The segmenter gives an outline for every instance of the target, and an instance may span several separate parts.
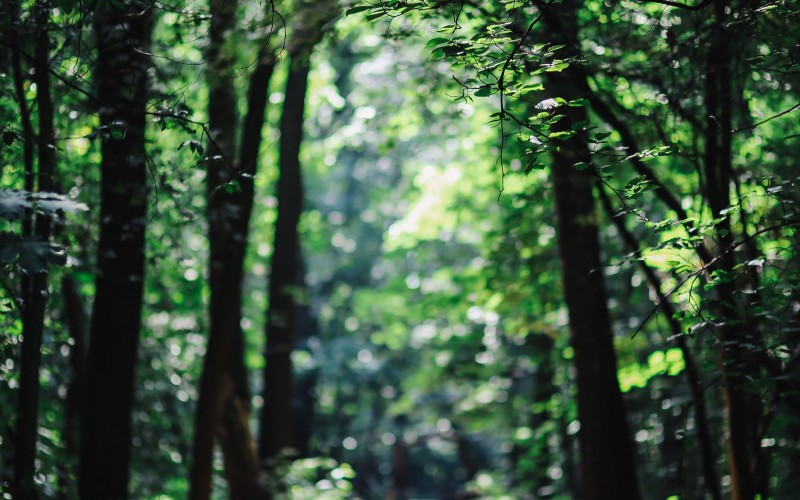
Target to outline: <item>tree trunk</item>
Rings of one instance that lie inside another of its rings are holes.
[[[280,125],[279,175],[277,185],[278,214],[276,222],[268,294],[269,308],[267,313],[264,381],[263,392],[264,405],[260,420],[259,449],[262,465],[272,466],[281,454],[289,450],[294,442],[294,418],[292,409],[293,379],[291,356],[295,342],[295,326],[299,292],[296,280],[299,267],[298,251],[300,247],[297,225],[302,211],[303,193],[300,159],[300,148],[303,136],[304,114],[311,53],[323,36],[325,25],[339,14],[339,2],[326,1],[301,5],[294,14],[299,21],[292,35],[289,51],[289,70]]]
[[[555,395],[557,388],[553,381],[555,369],[553,361],[554,342],[552,338],[546,334],[541,333],[530,336],[528,340],[532,353],[538,360],[533,382],[532,404],[534,408],[529,417],[529,424],[533,432],[532,443],[533,449],[527,453],[532,453],[534,476],[530,478],[533,489],[534,497],[539,497],[542,489],[552,485],[553,481],[548,474],[548,465],[554,462],[553,457],[549,450],[548,442],[543,426],[553,418],[548,409],[551,398]]]
[[[759,481],[761,467],[765,466],[760,445],[761,405],[758,397],[747,390],[747,378],[758,371],[755,353],[747,351],[746,345],[757,346],[761,343],[750,334],[737,307],[736,284],[732,279],[715,286],[717,297],[718,332],[720,344],[719,351],[729,433],[728,450],[732,498],[736,500],[749,500],[760,494],[766,498],[766,481]],[[734,234],[726,211],[730,206],[730,193],[732,178],[732,129],[731,106],[733,102],[731,40],[725,24],[727,1],[715,0],[714,5],[714,21],[708,53],[705,96],[706,116],[704,167],[705,181],[705,195],[713,216],[717,221],[715,230],[718,256],[712,270],[718,270],[729,276],[735,276]]]
[[[254,177],[260,152],[269,83],[274,69],[274,53],[265,51],[249,79],[248,110],[242,131],[240,160],[235,164],[236,100],[233,91],[233,47],[225,47],[224,42],[236,24],[234,1],[216,0],[211,9],[216,18],[212,25],[209,59],[212,63],[209,81],[209,127],[211,134],[208,147],[207,182],[210,255],[209,270],[211,292],[209,341],[203,369],[195,428],[195,449],[191,474],[191,498],[207,498],[210,494],[214,435],[218,438],[222,449],[230,499],[260,498],[263,494],[258,481],[259,466],[254,441],[249,428],[250,398],[247,373],[244,363],[244,340],[241,325],[242,290],[247,239],[254,198]],[[226,189],[229,183],[236,183],[236,189]]]
[[[235,28],[237,2],[233,0],[212,0],[210,4],[211,17],[209,50],[207,51],[209,92],[208,110],[207,175],[207,211],[209,234],[210,327],[195,418],[192,464],[190,471],[190,499],[205,500],[210,498],[213,468],[214,439],[219,425],[226,368],[231,340],[239,329],[241,272],[228,267],[229,256],[237,251],[237,243],[227,236],[231,228],[229,213],[236,208],[230,206],[225,187],[234,171],[235,139],[237,116],[233,69],[235,60],[234,48],[226,43]]]
[[[558,248],[563,271],[564,296],[569,312],[571,338],[577,372],[578,412],[581,426],[579,436],[582,491],[585,500],[612,498],[623,500],[640,498],[634,463],[635,452],[631,438],[624,405],[617,378],[617,366],[600,252],[597,217],[592,189],[592,176],[587,170],[580,171],[573,166],[577,163],[591,161],[585,133],[577,133],[552,148],[552,177],[557,215]],[[565,45],[566,56],[573,56],[579,44],[576,12],[580,4],[573,0],[567,0],[546,14],[544,19],[553,43]],[[585,97],[575,82],[576,76],[571,67],[562,72],[545,73],[545,86],[557,95],[569,101]],[[562,107],[557,112],[566,115],[553,127],[554,131],[570,130],[572,125],[587,120],[587,111],[581,107]]]
[[[131,414],[140,326],[145,259],[144,253],[147,197],[147,176],[144,132],[147,90],[148,50],[151,26],[151,11],[135,2],[113,2],[100,5],[95,12],[94,28],[98,52],[94,77],[97,98],[100,102],[100,120],[102,137],[100,237],[97,252],[96,292],[90,331],[85,403],[82,414],[81,457],[79,480],[80,496],[86,499],[127,499],[131,441]]]
[[[313,367],[305,371],[295,373],[292,401],[292,409],[295,423],[293,437],[292,448],[296,451],[298,458],[305,458],[311,456],[310,444],[313,427],[315,398],[314,393],[319,373],[318,368]],[[302,301],[295,306],[295,350],[303,350],[313,355],[310,345],[310,340],[319,338],[316,320],[307,301]],[[306,290],[305,277],[306,270],[303,255],[302,248],[297,249],[298,267],[295,285],[301,290]]]
[[[269,310],[266,331],[266,365],[264,373],[264,407],[262,411],[259,444],[262,461],[275,460],[283,452],[290,448],[293,442],[292,383],[292,372],[291,355],[294,345],[294,327],[296,312],[298,255],[299,241],[297,226],[302,209],[303,191],[299,155],[303,132],[303,120],[309,65],[308,60],[292,58],[286,86],[286,94],[281,122],[279,178],[277,188],[278,207],[269,286]]]
[[[254,177],[260,153],[269,86],[275,65],[275,54],[269,51],[258,64],[251,76],[248,94],[248,112],[245,118],[238,169],[234,174],[240,189],[220,194],[228,199],[228,228],[224,268],[229,278],[217,287],[212,287],[212,295],[216,293],[228,302],[226,307],[236,312],[236,317],[226,316],[227,323],[221,327],[231,335],[227,356],[226,377],[232,386],[223,398],[219,437],[224,456],[226,475],[229,486],[231,499],[269,498],[259,481],[260,464],[254,438],[250,432],[249,419],[251,409],[248,375],[244,362],[244,339],[241,327],[242,287],[249,223],[254,201]]]
[[[78,290],[77,284],[72,276],[68,275],[62,279],[61,285],[65,316],[70,338],[73,342],[70,350],[69,359],[72,372],[67,391],[64,410],[63,437],[67,454],[69,458],[68,463],[61,466],[63,471],[59,478],[59,496],[64,499],[68,499],[75,495],[74,475],[71,464],[78,459],[79,427],[79,406],[84,396],[83,388],[85,381],[83,374],[86,355],[86,329],[87,319],[84,307],[84,302]]]
[[[47,272],[40,272],[22,277],[22,292],[23,306],[22,311],[23,339],[20,366],[20,386],[18,403],[15,451],[15,492],[22,498],[33,498],[37,496],[34,483],[40,385],[39,376],[41,361],[41,347],[44,329],[44,317],[48,295]],[[38,172],[33,172],[31,164],[26,164],[26,183],[31,191],[50,192],[54,191],[55,152],[53,120],[53,105],[50,91],[49,68],[50,41],[47,29],[49,20],[49,2],[41,1],[34,6],[34,28],[36,32],[34,56],[34,80],[37,86],[37,105],[38,131],[37,142]],[[41,214],[35,215],[30,213],[25,216],[33,219],[33,232],[38,240],[47,241],[50,235],[50,218]],[[29,232],[32,226],[28,223]]]

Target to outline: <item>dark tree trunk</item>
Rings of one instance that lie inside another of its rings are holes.
[[[110,2],[101,4],[95,12],[94,28],[98,53],[94,76],[102,133],[100,237],[97,252],[96,292],[90,331],[85,402],[82,413],[81,458],[79,477],[79,492],[83,499],[127,499],[131,441],[131,414],[140,325],[145,261],[144,253],[147,197],[147,174],[144,130],[147,92],[147,74],[151,17],[150,9],[135,2]]]
[[[532,401],[534,409],[531,413],[529,421],[533,434],[533,446],[534,446],[532,459],[534,463],[535,476],[530,478],[534,491],[534,497],[538,497],[541,489],[551,485],[553,481],[547,473],[549,464],[553,463],[553,458],[548,446],[543,427],[552,417],[548,409],[551,398],[555,395],[557,387],[553,382],[555,368],[553,361],[554,342],[552,338],[545,334],[538,334],[528,338],[533,354],[538,360],[534,377]]]
[[[17,413],[17,426],[14,447],[12,486],[17,495],[34,494],[33,480],[35,457],[35,436],[38,410],[34,408],[34,415],[29,415],[31,401],[38,401],[38,358],[30,359],[39,349],[33,350],[27,346],[36,340],[32,335],[29,340],[24,333],[20,365],[20,377],[27,381],[19,390]],[[24,89],[24,73],[21,61],[19,41],[20,15],[18,2],[12,1],[6,5],[10,37],[12,70],[15,95],[17,102],[23,135],[23,161],[25,189],[29,192],[34,191],[35,170],[34,172],[35,136]],[[31,309],[27,304],[29,292],[32,285],[31,277],[23,276],[21,282],[21,312],[24,329],[30,321]],[[32,232],[33,214],[29,211],[23,216],[22,231],[24,236],[29,238]],[[35,379],[37,383],[32,389],[29,383]],[[36,367],[30,365],[35,361]],[[35,389],[35,395],[30,392]],[[28,443],[32,438],[34,443]]]
[[[766,466],[760,444],[762,405],[757,396],[747,390],[747,378],[758,371],[755,352],[748,352],[747,345],[757,346],[761,343],[747,327],[737,307],[736,286],[735,280],[716,284],[719,348],[729,434],[728,449],[732,498],[736,500],[749,500],[760,494],[766,498],[767,483],[758,479],[765,475],[761,469]],[[718,221],[715,228],[718,256],[712,269],[721,271],[729,276],[735,276],[736,257],[733,251],[735,243],[730,220],[726,212],[729,207],[732,178],[732,126],[731,109],[733,98],[731,65],[733,56],[731,52],[733,42],[726,26],[727,1],[715,0],[714,5],[714,20],[708,53],[705,94],[706,118],[706,148],[704,156],[705,195],[714,218]]]
[[[299,458],[311,457],[310,444],[313,425],[315,400],[314,393],[319,373],[316,367],[301,372],[295,371],[294,390],[292,402],[295,425],[293,436],[292,448],[296,451]],[[311,353],[310,340],[319,338],[316,320],[312,313],[308,300],[303,300],[296,304],[295,337],[295,350],[303,350]],[[296,285],[300,291],[306,291],[305,278],[305,266],[302,249],[298,247],[297,253],[298,265],[296,280]]]
[[[578,408],[581,427],[579,436],[583,495],[586,500],[604,498],[639,499],[634,463],[634,452],[621,393],[616,376],[617,368],[612,335],[606,302],[606,294],[598,241],[590,175],[572,168],[579,160],[566,150],[553,154],[553,178],[558,216],[558,239],[564,277],[564,291],[569,310],[571,337],[577,371]],[[573,99],[562,92],[564,99]]]
[[[27,191],[33,191],[34,185],[34,169],[35,137],[24,86],[24,72],[22,66],[22,48],[19,44],[20,32],[19,0],[10,0],[2,6],[9,25],[8,34],[3,38],[9,45],[14,94],[18,106],[21,126],[23,135],[23,166],[25,174],[24,184]],[[23,233],[30,234],[32,225],[30,218],[26,217],[23,221]]]
[[[62,464],[62,473],[60,477],[59,492],[60,498],[67,499],[71,498],[76,490],[73,480],[74,476],[71,472],[73,463],[77,463],[79,445],[79,406],[84,394],[83,388],[84,382],[83,372],[86,355],[86,338],[87,318],[84,306],[84,301],[78,290],[77,284],[72,276],[68,275],[62,279],[61,285],[65,317],[72,345],[70,351],[70,366],[72,370],[71,378],[68,385],[64,411],[63,434],[66,451],[69,458],[67,464]]]
[[[236,26],[235,1],[215,0],[211,10],[216,19],[212,25],[209,58],[212,64],[209,79],[209,128],[211,135],[208,142],[207,187],[210,254],[209,271],[211,292],[209,341],[203,369],[195,430],[195,450],[191,475],[192,498],[209,498],[214,435],[218,438],[222,449],[230,499],[260,498],[264,495],[258,482],[259,466],[255,444],[249,428],[250,400],[248,376],[244,363],[244,339],[241,325],[242,289],[247,239],[254,198],[254,178],[260,153],[268,90],[275,63],[273,51],[268,50],[263,53],[250,78],[248,94],[248,110],[242,131],[241,148],[238,164],[234,163],[237,115],[234,91],[234,47],[225,46],[226,37]]]
[[[635,452],[629,430],[624,403],[617,379],[617,366],[600,252],[597,217],[592,186],[592,177],[588,170],[580,171],[573,166],[577,163],[591,161],[585,133],[578,133],[560,143],[552,149],[552,177],[557,215],[558,248],[563,271],[564,296],[569,312],[572,346],[575,351],[575,364],[577,371],[578,413],[581,426],[579,437],[582,492],[586,500],[613,498],[623,500],[640,498],[634,463]],[[576,12],[580,4],[573,0],[567,0],[545,14],[544,19],[552,42],[565,45],[566,55],[576,56],[574,48],[579,46]],[[576,72],[570,68],[560,73],[546,73],[545,86],[556,95],[569,101],[585,97],[576,82]],[[581,107],[562,107],[556,112],[566,115],[553,128],[557,131],[570,130],[573,125],[587,119],[587,111]]]
[[[387,500],[403,500],[408,498],[408,492],[410,484],[409,463],[409,447],[403,438],[402,431],[397,433],[397,440],[394,446],[392,456],[392,469],[391,484],[387,493]]]
[[[207,50],[209,91],[208,111],[207,172],[207,210],[210,251],[209,263],[210,299],[210,327],[195,418],[192,464],[190,471],[190,499],[205,500],[210,497],[211,490],[214,441],[220,421],[226,367],[232,338],[239,332],[241,271],[229,268],[229,258],[237,249],[237,243],[227,236],[231,228],[229,214],[236,208],[230,206],[225,184],[232,181],[231,176],[235,169],[233,164],[235,153],[237,116],[233,69],[235,60],[234,48],[226,43],[235,28],[237,2],[233,0],[212,0],[210,4],[211,17],[209,50]]]
[[[294,332],[298,290],[296,286],[299,241],[297,226],[302,209],[303,191],[299,155],[303,132],[303,121],[309,66],[308,60],[292,58],[286,86],[286,94],[281,121],[279,176],[277,187],[278,207],[269,286],[269,308],[266,332],[266,365],[264,373],[264,403],[260,423],[259,449],[262,461],[274,460],[293,445],[293,415],[292,408],[293,382],[291,356],[294,346]]]
[[[260,153],[269,85],[274,69],[274,54],[270,51],[264,55],[251,76],[248,94],[248,110],[243,127],[239,167],[232,174],[240,189],[232,192],[222,191],[217,194],[227,198],[227,230],[224,254],[227,279],[217,286],[212,286],[212,295],[217,294],[225,304],[221,308],[237,312],[235,316],[226,315],[224,324],[220,326],[230,336],[226,365],[226,378],[231,385],[223,397],[219,437],[224,456],[226,474],[232,499],[269,498],[259,482],[259,461],[255,441],[250,431],[249,420],[251,408],[248,375],[244,362],[245,348],[241,325],[242,287],[247,238],[254,199],[254,177]]]
[[[22,277],[22,311],[23,339],[20,366],[20,386],[18,403],[15,451],[15,474],[14,478],[16,494],[22,498],[33,498],[37,496],[34,483],[40,385],[39,376],[41,361],[41,347],[44,329],[44,318],[48,295],[47,272],[40,272]],[[33,8],[34,28],[36,32],[34,55],[34,80],[37,86],[37,107],[38,133],[36,146],[39,171],[33,172],[32,162],[26,164],[26,186],[30,191],[51,192],[55,190],[53,179],[55,168],[55,137],[53,125],[53,109],[49,76],[49,58],[50,46],[47,28],[49,19],[49,3],[40,1]],[[50,235],[50,217],[28,213],[27,233],[33,232],[37,240],[46,241]],[[23,106],[20,110],[27,113]]]

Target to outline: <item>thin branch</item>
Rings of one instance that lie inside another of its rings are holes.
[[[712,0],[703,0],[695,5],[689,5],[671,1],[669,0],[647,0],[642,3],[655,3],[685,10],[695,11],[700,10],[706,7]]]
[[[731,132],[734,133],[746,130],[755,129],[755,128],[772,120],[780,117],[792,112],[800,107],[800,102],[790,108],[779,113],[754,124],[732,130]]]

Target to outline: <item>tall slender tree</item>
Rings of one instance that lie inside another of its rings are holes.
[[[617,378],[617,364],[600,252],[598,222],[593,191],[593,180],[589,170],[580,170],[576,165],[591,161],[586,132],[578,132],[552,147],[551,177],[555,198],[559,255],[562,265],[564,294],[569,313],[572,346],[575,351],[575,366],[577,371],[578,414],[581,427],[579,433],[582,491],[584,499],[614,498],[623,500],[640,498],[635,468],[635,452],[622,396]],[[577,13],[582,3],[575,0],[566,0],[558,4],[543,8],[542,15],[550,42],[564,46],[564,55],[577,63],[579,40]],[[546,73],[545,86],[550,92],[569,101],[582,99],[586,97],[577,83],[579,73],[567,67],[566,71]],[[572,133],[589,117],[584,107],[567,107],[557,111],[565,116],[553,126],[554,131]]]
[[[96,63],[93,77],[100,111],[101,143],[101,190],[100,235],[97,253],[96,293],[91,321],[86,379],[86,395],[82,413],[79,488],[81,498],[94,499],[127,498],[131,444],[131,414],[134,391],[134,375],[138,349],[145,264],[145,233],[148,192],[145,131],[152,5],[135,0],[98,3],[94,16]]]
[[[757,359],[747,346],[762,344],[755,331],[751,331],[743,320],[738,304],[736,282],[732,280],[722,280],[716,285],[719,345],[722,374],[729,433],[728,448],[732,498],[736,500],[751,500],[758,494],[766,497],[767,487],[761,448],[762,412],[760,399],[748,389],[748,375],[754,376],[758,373]],[[715,234],[718,255],[714,260],[712,270],[735,276],[736,257],[733,251],[735,247],[735,234],[729,216],[733,170],[732,161],[732,142],[733,74],[732,33],[727,25],[730,19],[728,2],[715,0],[713,4],[712,23],[706,66],[704,103],[706,110],[703,168],[705,179],[705,197],[716,223]]]
[[[209,280],[211,288],[209,321],[210,328],[204,365],[199,387],[199,396],[195,419],[193,451],[190,479],[190,499],[206,499],[210,497],[214,442],[220,414],[220,406],[229,346],[241,314],[234,294],[229,293],[239,288],[239,283],[226,283],[227,279],[236,280],[241,274],[228,267],[228,246],[231,242],[227,235],[230,229],[229,214],[232,209],[225,195],[225,183],[231,181],[230,173],[236,169],[233,165],[236,146],[236,99],[233,70],[235,59],[233,48],[228,42],[236,26],[237,1],[233,0],[212,0],[210,4],[211,19],[209,45],[206,55],[209,91],[208,114],[208,138],[206,163],[207,205],[210,250],[209,265]]]
[[[275,12],[270,3],[266,15],[272,19],[250,79],[247,100],[248,109],[241,131],[241,144],[237,161],[235,139],[238,131],[234,82],[235,47],[230,44],[236,25],[236,2],[220,0],[211,4],[212,21],[208,54],[209,68],[209,137],[207,149],[207,212],[209,227],[210,259],[209,263],[210,303],[210,326],[207,353],[205,357],[195,424],[194,449],[190,485],[192,498],[208,498],[210,491],[213,443],[215,434],[221,443],[231,499],[258,498],[262,493],[258,483],[258,460],[254,442],[249,430],[250,399],[247,373],[244,363],[244,340],[241,325],[244,266],[250,217],[254,200],[254,179],[260,156],[268,89],[276,60],[273,43]]]
[[[293,441],[293,415],[292,411],[293,379],[291,357],[295,342],[294,334],[299,292],[297,285],[299,238],[297,228],[303,205],[303,190],[300,160],[300,151],[303,135],[303,122],[312,50],[321,40],[324,26],[338,14],[338,1],[327,1],[322,3],[299,2],[294,14],[297,23],[289,51],[289,72],[286,84],[286,92],[280,126],[279,176],[277,186],[278,207],[268,294],[269,306],[266,329],[266,364],[264,372],[264,405],[260,421],[259,450],[262,461],[272,461],[291,448]]]
[[[22,346],[15,454],[15,492],[22,498],[36,497],[34,482],[40,385],[41,346],[44,330],[45,311],[48,299],[48,282],[46,272],[42,271],[23,276],[22,283],[22,304],[23,342]],[[37,169],[33,169],[33,162],[26,162],[26,187],[30,192],[54,192],[55,152],[54,111],[51,95],[49,67],[50,42],[48,29],[50,6],[48,1],[39,1],[33,7],[33,31],[35,35],[33,63],[33,76],[37,91],[36,96],[38,132],[36,137]],[[29,236],[44,242],[50,237],[51,221],[47,215],[30,213],[26,216]],[[15,56],[15,72],[19,72],[19,53]],[[20,101],[22,115],[28,113],[24,102]],[[32,133],[32,126],[28,123],[23,127]],[[22,117],[27,122],[29,117]],[[17,10],[18,6],[11,8]]]

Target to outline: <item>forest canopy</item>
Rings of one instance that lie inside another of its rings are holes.
[[[411,498],[594,499],[794,498],[800,485],[800,120],[800,7],[790,0],[318,0],[86,1],[2,0],[0,15],[0,496],[10,499]]]

